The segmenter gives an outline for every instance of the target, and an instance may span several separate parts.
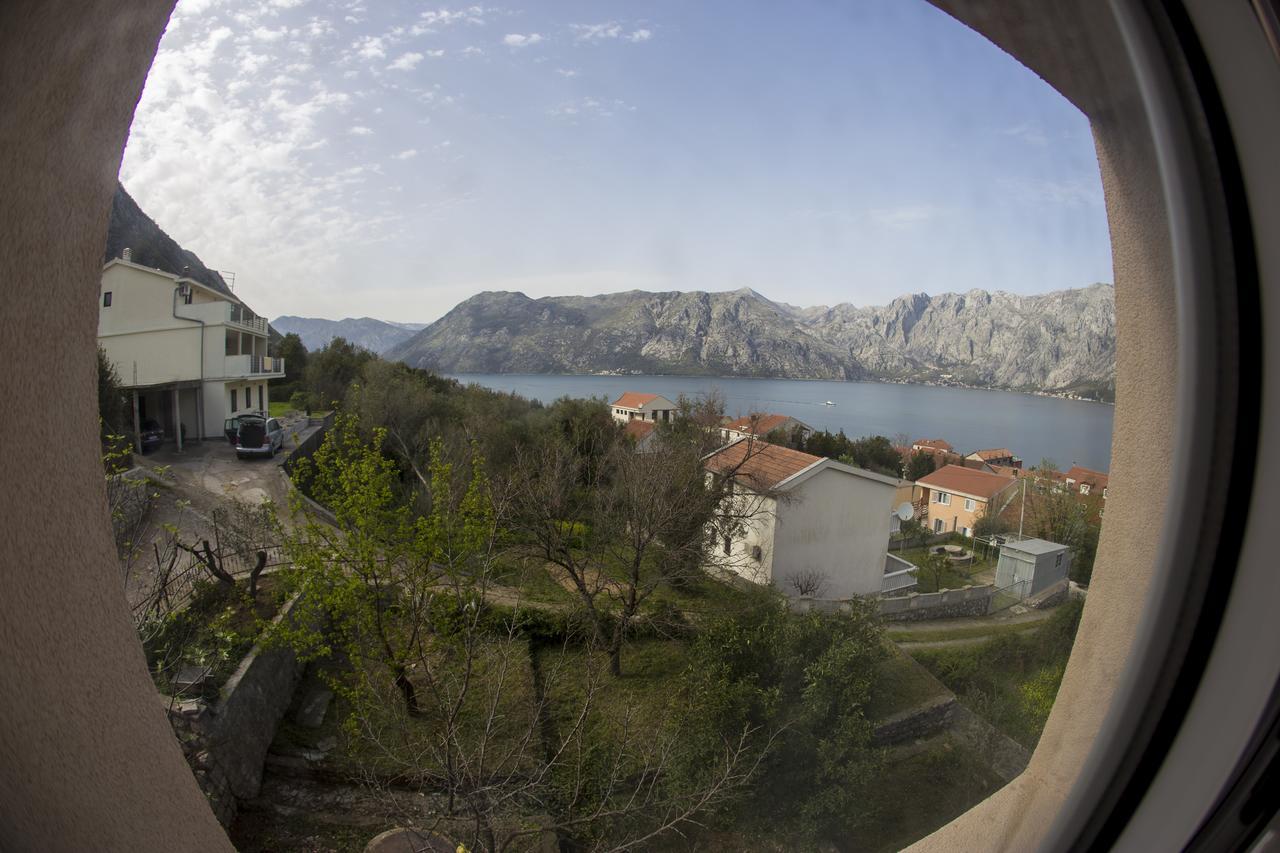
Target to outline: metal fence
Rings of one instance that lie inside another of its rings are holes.
[[[162,567],[152,577],[150,586],[132,606],[134,623],[153,618],[161,618],[188,605],[202,582],[217,582],[206,567],[202,558],[182,550],[170,569],[166,570]],[[247,578],[257,563],[257,550],[268,553],[263,575],[288,562],[282,545],[274,545],[245,552],[215,552],[215,558],[222,569],[237,579]]]

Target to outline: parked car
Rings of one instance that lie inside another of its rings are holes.
[[[237,444],[237,438],[238,430],[241,418],[248,417],[259,418],[264,420],[269,416],[264,412],[250,412],[244,414],[225,419],[224,422],[224,433],[229,443],[233,445]]]
[[[257,415],[240,415],[238,421],[236,448],[238,457],[243,458],[250,456],[274,456],[277,451],[283,447],[284,429],[278,420]]]
[[[164,431],[160,424],[154,419],[148,418],[141,423],[140,430],[140,442],[143,452],[149,451],[160,445],[164,439]]]

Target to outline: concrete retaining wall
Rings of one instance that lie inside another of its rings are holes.
[[[904,596],[884,597],[879,599],[880,616],[887,621],[907,621],[987,615],[996,588],[989,584],[976,587],[968,586],[958,590],[943,590],[933,593],[910,593]]]
[[[266,755],[277,728],[287,709],[304,667],[290,648],[255,645],[223,687],[216,702],[209,704],[199,700],[171,704],[168,715],[189,763],[216,816],[228,828],[236,813],[238,800],[251,799],[259,794]],[[297,602],[296,596],[282,608],[275,621],[288,618]]]
[[[882,721],[875,728],[873,737],[875,744],[885,746],[926,736],[950,725],[957,707],[956,697],[948,692],[920,706],[901,712]]]

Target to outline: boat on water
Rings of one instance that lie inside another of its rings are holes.
[[[829,401],[825,401],[823,405],[828,406],[832,406],[832,407],[836,405],[837,404],[832,401],[828,400]]]

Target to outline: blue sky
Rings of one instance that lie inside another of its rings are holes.
[[[1085,118],[1031,72],[956,21],[918,0],[844,0],[828,2],[570,2],[515,6],[426,7],[416,3],[332,0],[180,0],[140,103],[120,174],[127,188],[160,225],[213,268],[236,271],[237,290],[259,313],[430,321],[482,289],[518,290],[537,296],[643,289],[754,289],[789,304],[882,304],[903,293],[962,291],[975,287],[1034,293],[1111,280],[1111,263],[1097,162]]]

